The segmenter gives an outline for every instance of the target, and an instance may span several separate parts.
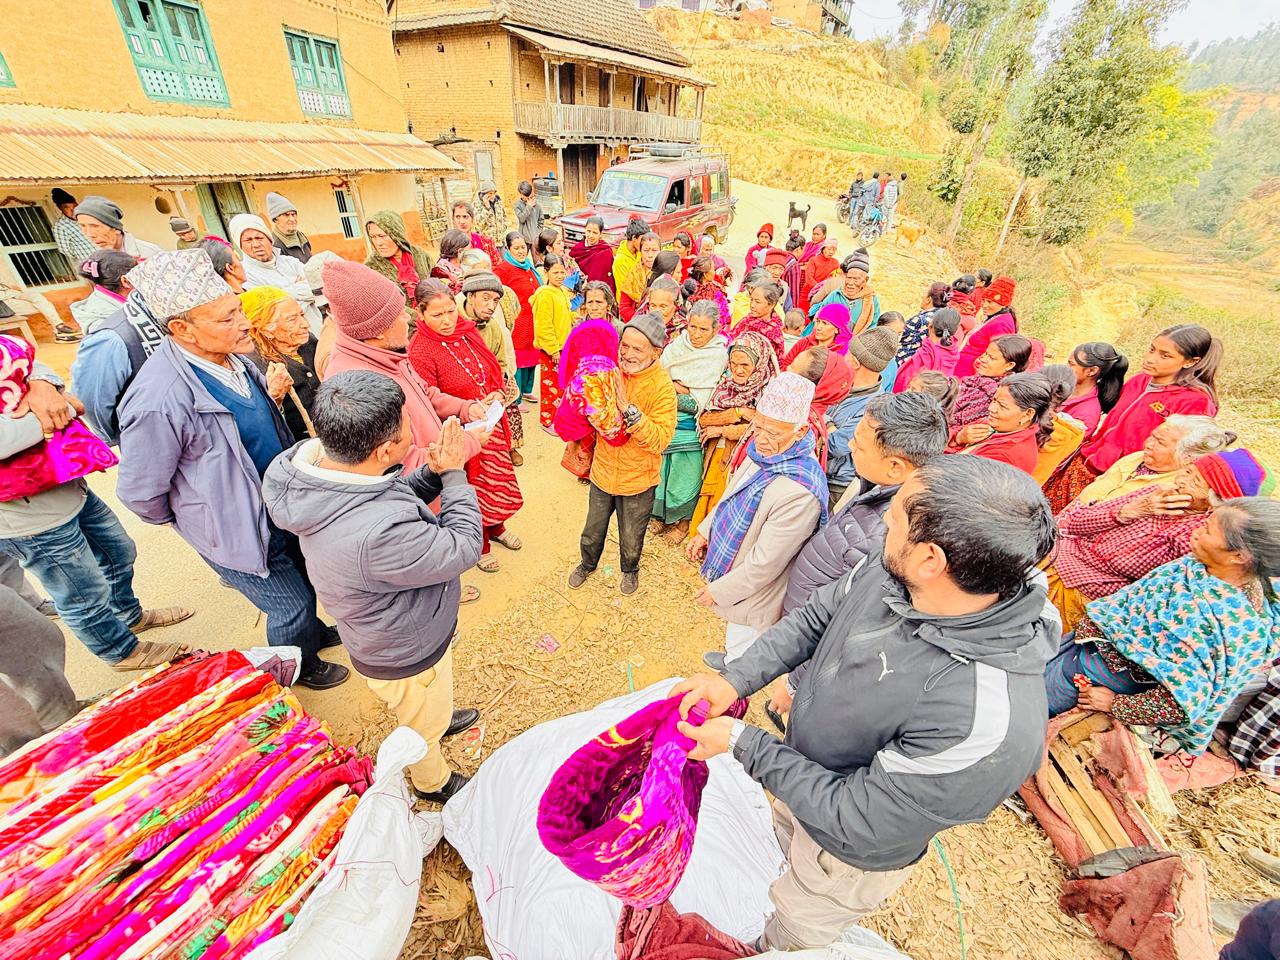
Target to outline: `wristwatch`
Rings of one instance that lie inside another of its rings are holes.
[[[734,753],[736,745],[741,735],[746,729],[746,724],[741,720],[735,720],[729,737],[727,751],[731,755]]]
[[[629,404],[623,412],[622,417],[625,426],[629,429],[635,426],[641,418],[642,414],[635,404]]]

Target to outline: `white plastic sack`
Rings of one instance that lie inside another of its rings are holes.
[[[844,932],[838,941],[825,948],[796,951],[770,951],[756,956],[751,960],[911,960],[877,934],[859,926],[854,926]]]
[[[423,859],[440,841],[442,830],[439,814],[415,814],[403,770],[426,755],[427,746],[422,737],[408,727],[399,727],[385,739],[378,752],[374,782],[360,799],[336,851],[335,865],[310,895],[288,930],[252,951],[245,960],[395,960],[401,952],[416,910]]]
[[[574,875],[543,847],[536,833],[537,804],[556,769],[583,743],[645,705],[664,698],[678,677],[605,703],[590,711],[560,718],[532,728],[500,748],[483,763],[471,783],[444,807],[444,834],[472,871],[472,882],[493,960],[613,960],[619,901]],[[750,943],[759,936],[770,908],[768,885],[780,875],[783,858],[772,828],[769,806],[762,788],[729,756],[712,759],[690,864],[671,901],[677,911],[698,913],[721,930]]]

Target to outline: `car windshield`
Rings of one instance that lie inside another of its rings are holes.
[[[605,172],[596,190],[594,204],[648,212],[658,212],[663,201],[667,180],[664,176],[613,169]]]

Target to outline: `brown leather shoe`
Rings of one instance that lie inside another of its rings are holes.
[[[174,606],[168,607],[144,610],[138,621],[132,625],[130,629],[135,636],[154,628],[170,626],[190,618],[194,614],[194,610]]]

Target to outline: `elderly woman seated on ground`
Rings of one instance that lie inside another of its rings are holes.
[[[1191,555],[1164,565],[1137,582],[1090,604],[1073,638],[1069,635],[1045,673],[1050,716],[1078,706],[1106,713],[1127,724],[1158,727],[1174,740],[1169,749],[1203,753],[1225,711],[1249,682],[1280,652],[1280,603],[1269,580],[1280,574],[1280,502],[1256,497],[1231,499],[1217,507],[1191,538]]]
[[[1220,426],[1210,417],[1194,415],[1172,415],[1152,431],[1141,450],[1121,458],[1110,468],[1080,492],[1074,503],[1087,505],[1113,499],[1155,483],[1170,483],[1179,470],[1201,457],[1227,449],[1238,440],[1235,433]]]
[[[1275,477],[1249,450],[1241,449],[1202,457],[1177,472],[1170,484],[1151,485],[1091,506],[1075,502],[1057,516],[1060,538],[1053,565],[1047,572],[1050,599],[1062,614],[1065,632],[1071,630],[1085,616],[1085,605],[1091,600],[1104,597],[1137,580],[1155,568],[1186,555],[1195,531],[1204,524],[1214,503],[1238,497],[1270,496],[1275,487]]]

